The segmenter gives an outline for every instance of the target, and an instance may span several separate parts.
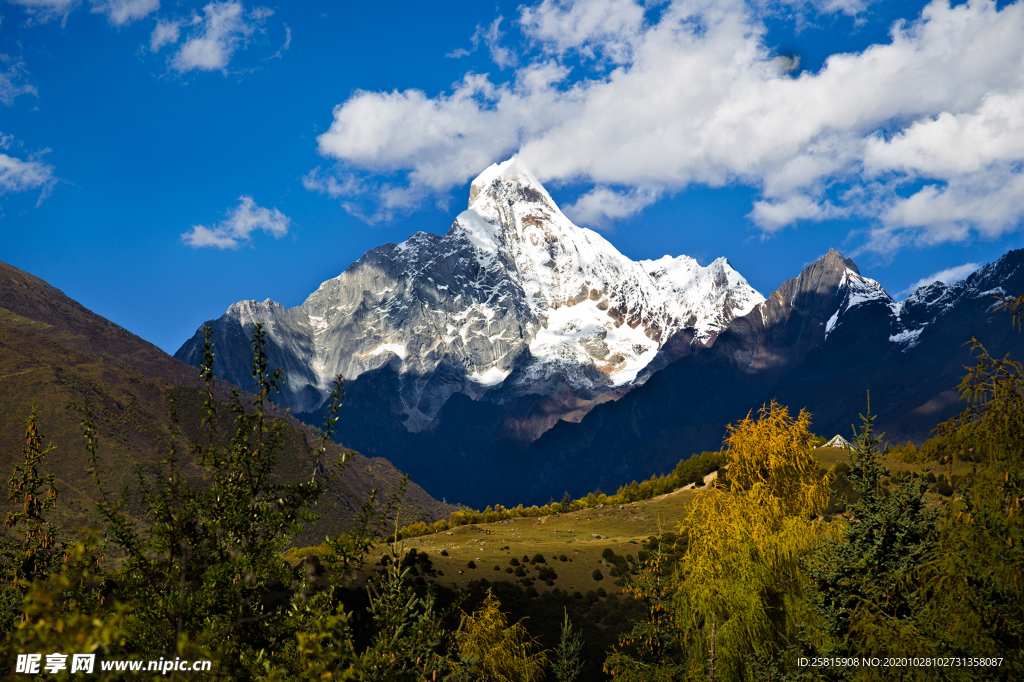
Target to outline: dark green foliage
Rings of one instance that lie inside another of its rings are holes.
[[[208,340],[201,375],[207,385],[205,435],[191,446],[194,460],[202,467],[206,480],[202,488],[187,482],[182,470],[177,415],[172,397],[166,456],[155,471],[138,470],[135,496],[126,490],[117,500],[106,491],[97,454],[96,430],[88,410],[83,421],[91,471],[101,491],[99,509],[112,539],[128,557],[118,577],[118,598],[133,605],[130,648],[156,654],[219,658],[221,668],[241,680],[255,674],[252,667],[262,651],[285,648],[295,634],[295,615],[282,604],[268,607],[265,595],[276,587],[292,585],[292,572],[280,558],[292,536],[315,517],[310,510],[336,467],[322,461],[322,448],[309,483],[283,484],[274,480],[283,424],[268,417],[265,408],[282,375],[268,368],[265,333],[258,324],[253,337],[253,376],[257,391],[249,407],[235,391],[231,408],[237,431],[225,444],[215,429],[217,405],[213,390],[213,350]],[[368,541],[361,540],[346,548],[339,545],[334,568],[344,572],[360,564]],[[136,502],[146,509],[150,526],[140,530],[126,512]],[[334,394],[335,413],[342,395],[340,381]],[[331,416],[325,430],[329,434],[334,424]]]
[[[564,616],[559,644],[555,652],[555,658],[553,662],[552,669],[557,682],[574,682],[579,675],[583,665],[580,655],[583,648],[583,643],[579,631],[574,631],[566,608]]]
[[[648,560],[648,570],[643,572],[635,584],[628,589],[645,609],[646,617],[634,619],[630,632],[620,637],[618,645],[607,656],[604,667],[615,671],[615,679],[627,682],[653,682],[657,680],[667,682],[685,679],[689,669],[685,644],[686,634],[674,614],[675,587],[672,581],[664,579],[665,571],[660,565],[668,562],[656,543]],[[598,588],[598,595],[605,596],[604,588]]]
[[[813,555],[804,562],[806,573],[814,585],[811,598],[822,618],[827,638],[822,648],[822,656],[886,655],[891,649],[885,638],[875,641],[863,630],[865,619],[879,613],[890,621],[908,621],[921,609],[920,594],[900,580],[919,563],[936,537],[937,510],[925,506],[925,482],[902,477],[889,494],[881,488],[882,478],[890,472],[881,462],[877,448],[879,441],[872,434],[873,417],[868,415],[850,453],[847,477],[859,497],[847,507],[852,521],[837,535],[826,537]],[[920,651],[901,649],[907,655],[922,655]],[[855,630],[857,634],[856,642],[849,639]]]
[[[945,504],[938,541],[908,580],[920,585],[927,599],[917,622],[919,631],[935,643],[934,648],[953,655],[992,656],[1004,658],[1001,668],[987,671],[984,679],[1016,680],[1024,677],[1024,558],[1024,523],[1020,514],[1024,501],[1024,365],[1011,359],[994,360],[978,342],[973,342],[980,359],[961,382],[961,395],[973,403],[967,410],[939,427],[939,437],[948,457],[963,459],[966,454],[976,464],[973,474],[957,482],[958,495]],[[1016,300],[1014,323],[1019,326],[1023,297]]]
[[[604,577],[600,569],[595,569],[592,574],[592,578],[596,581],[601,581]]]
[[[540,563],[545,563],[545,558],[542,554],[538,553],[534,555],[534,556],[530,562],[531,564]]]
[[[638,553],[639,561],[650,569],[662,571],[665,576],[671,573],[675,564],[681,559],[685,552],[688,544],[686,536],[671,532],[667,532],[659,536],[649,536],[647,540],[641,544],[642,549]],[[656,562],[651,561],[660,553],[660,559]],[[615,553],[611,552],[612,557]]]
[[[477,567],[474,561],[470,559],[467,563],[467,567],[471,569],[475,569]]]
[[[537,578],[542,581],[554,580],[558,578],[557,574],[553,568],[545,566],[541,566],[538,571]]]
[[[512,566],[519,566],[520,564],[519,560],[514,557],[510,558],[509,563]]]
[[[436,605],[433,593],[428,590],[424,596],[408,580],[409,569],[401,570],[398,561],[392,561],[385,574],[370,584],[368,612],[373,622],[373,636],[367,647],[360,653],[352,669],[357,679],[390,680],[416,682],[450,670],[450,663],[442,654],[442,646],[446,637],[443,623],[444,613]],[[341,642],[342,649],[353,647],[350,636]]]

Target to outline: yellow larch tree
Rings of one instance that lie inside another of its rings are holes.
[[[822,476],[811,448],[810,416],[804,409],[793,419],[786,408],[773,401],[729,428],[725,442],[728,452],[727,484],[718,484],[699,494],[679,530],[688,536],[688,548],[678,571],[674,606],[688,639],[690,677],[697,679],[739,680],[749,677],[751,661],[771,662],[797,641],[799,627],[810,623],[814,616],[803,595],[799,558],[808,552],[826,529],[817,515],[828,504],[831,473]]]

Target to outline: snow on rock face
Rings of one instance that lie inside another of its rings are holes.
[[[516,158],[489,168],[472,182],[469,209],[458,217],[455,228],[507,265],[526,295],[526,304],[540,324],[528,347],[540,365],[527,374],[528,382],[561,371],[577,389],[603,383],[618,386],[633,381],[671,334],[686,327],[695,328],[701,341],[725,327],[734,317],[745,314],[763,299],[723,258],[704,269],[688,256],[640,262],[631,261],[595,231],[575,226],[558,208],[545,189]],[[587,367],[598,370],[599,376],[577,370]]]
[[[722,257],[704,268],[687,256],[635,262],[618,252],[604,237],[569,221],[540,183],[515,157],[485,170],[471,185],[468,209],[457,216],[446,236],[418,233],[401,244],[388,244],[369,251],[336,278],[326,281],[298,307],[288,310],[273,302],[234,304],[220,321],[247,327],[263,321],[273,344],[294,361],[286,370],[289,384],[281,402],[300,413],[318,409],[338,373],[351,380],[368,371],[389,366],[401,377],[401,400],[410,431],[429,428],[449,395],[458,391],[474,396],[499,388],[510,395],[549,394],[567,386],[591,397],[634,381],[674,332],[693,328],[696,340],[703,343],[764,300]]]
[[[840,305],[826,324],[825,338],[840,325],[848,314],[857,307],[869,304],[883,305],[887,308],[893,333],[889,335],[888,340],[901,346],[904,352],[918,345],[922,334],[928,326],[953,309],[962,301],[1005,294],[999,282],[1005,281],[1015,274],[1015,267],[1006,256],[995,262],[984,266],[966,278],[949,285],[937,281],[919,288],[904,300],[899,302],[894,301],[877,282],[864,277],[851,270],[845,271],[840,286]]]
[[[848,268],[843,274],[839,284],[839,294],[841,302],[838,308],[826,325],[825,338],[835,329],[845,315],[855,308],[866,304],[877,303],[885,306],[890,309],[892,315],[898,318],[899,314],[899,304],[895,302],[877,281],[867,278]]]

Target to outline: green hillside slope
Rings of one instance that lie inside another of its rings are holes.
[[[38,278],[0,262],[0,469],[5,479],[20,458],[27,416],[35,404],[41,431],[56,449],[47,456],[44,467],[56,475],[60,500],[55,519],[69,531],[81,533],[97,526],[93,505],[98,491],[86,472],[78,406],[88,397],[99,429],[101,458],[110,488],[134,484],[134,469],[158,460],[168,422],[165,395],[174,393],[184,432],[195,431],[200,423],[202,403],[197,371],[162,352],[158,348],[87,309]],[[390,491],[402,476],[387,460],[355,454],[341,479],[335,482],[317,506],[322,520],[302,536],[310,541],[346,529],[371,487]],[[310,429],[281,411],[275,416],[289,422],[278,472],[289,481],[309,477],[311,448],[320,441]],[[456,507],[439,503],[414,484],[409,486],[405,507],[409,518],[430,521],[447,517]],[[222,386],[217,397],[227,400],[229,386]]]

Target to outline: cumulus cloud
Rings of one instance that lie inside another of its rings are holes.
[[[216,2],[205,5],[202,18],[196,14],[192,22],[196,29],[170,60],[171,67],[180,72],[195,70],[213,71],[217,70],[224,71],[238,47],[257,30],[257,26],[265,21],[274,11],[267,8],[258,7],[246,14],[241,2]],[[174,35],[168,27],[167,33],[161,34],[160,40],[156,40],[156,32],[151,38],[151,49],[155,51],[154,45],[177,41],[168,40]]]
[[[28,15],[35,21],[43,23],[55,18],[66,19],[67,15],[79,5],[79,0],[6,0],[11,4],[21,6]]]
[[[979,268],[981,264],[975,263],[965,263],[965,264],[948,268],[934,273],[919,280],[897,295],[899,298],[904,297],[912,293],[922,286],[926,286],[935,282],[940,282],[948,285],[960,280],[964,279]]]
[[[1020,227],[1024,209],[1021,111],[1024,94],[1024,0],[999,8],[992,0],[971,0],[954,6],[935,0],[917,17],[892,25],[888,40],[857,53],[833,54],[818,72],[793,72],[794,64],[765,44],[765,2],[734,0],[671,0],[652,14],[646,4],[632,0],[544,1],[521,9],[517,25],[535,55],[504,80],[469,72],[447,92],[432,96],[418,90],[383,92],[358,91],[334,109],[332,127],[319,138],[319,153],[337,162],[341,173],[360,175],[364,198],[430,197],[460,185],[491,163],[517,153],[541,180],[594,186],[573,209],[595,221],[631,214],[647,191],[663,196],[695,184],[716,187],[739,182],[759,190],[749,218],[767,233],[801,222],[856,215],[874,222],[868,247],[877,250],[993,235]],[[868,3],[838,0],[783,4],[825,12],[859,13]],[[583,59],[573,72],[562,63],[573,54]],[[389,183],[373,183],[373,174],[389,174]],[[921,183],[912,195],[904,191],[913,182]]]
[[[41,189],[40,202],[48,195],[55,181],[52,166],[37,160],[23,160],[0,152],[0,194]],[[0,147],[5,148],[10,147],[11,137],[0,135]]]
[[[4,54],[0,54],[0,101],[9,107],[19,95],[30,94],[38,96],[38,90],[33,86],[22,82],[29,76],[24,62],[12,58]]]
[[[106,15],[110,24],[117,26],[123,26],[137,20],[141,19],[158,10],[160,6],[160,0],[92,0],[92,12]]]
[[[239,198],[239,205],[230,210],[225,220],[211,227],[200,225],[193,225],[191,231],[181,234],[181,239],[185,244],[194,248],[205,247],[215,247],[221,249],[235,249],[248,240],[253,231],[260,230],[279,238],[287,234],[291,220],[276,208],[270,209],[259,207],[251,196],[244,195]]]

